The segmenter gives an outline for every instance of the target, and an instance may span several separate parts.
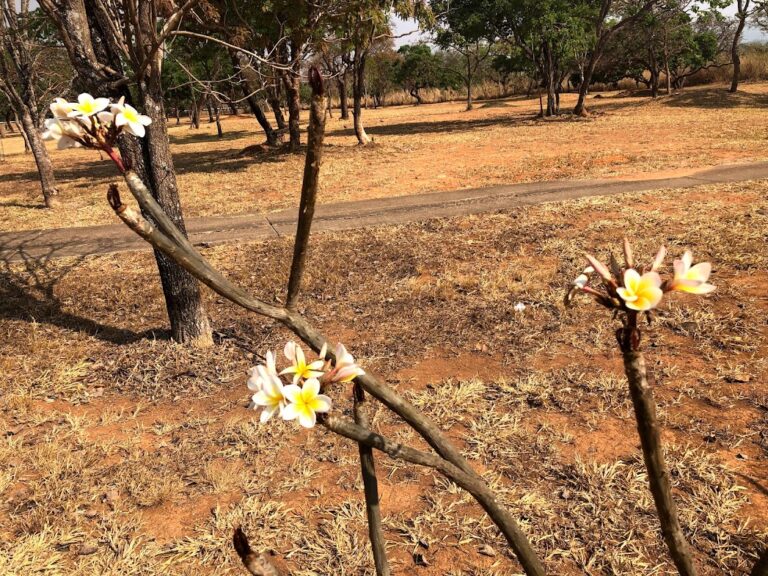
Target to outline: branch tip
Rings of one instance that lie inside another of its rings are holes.
[[[312,66],[309,71],[309,82],[312,90],[313,96],[324,96],[324,88],[322,76],[319,70],[316,66]]]
[[[114,184],[110,184],[107,193],[107,199],[110,205],[114,211],[118,214],[122,213],[127,207],[126,205],[122,203],[119,192],[118,185]]]

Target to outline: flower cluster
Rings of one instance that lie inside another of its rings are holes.
[[[322,388],[330,384],[351,382],[355,377],[363,375],[364,371],[355,363],[355,359],[341,343],[337,344],[335,351],[335,363],[325,359],[327,352],[326,344],[321,350],[318,359],[308,362],[301,346],[290,340],[284,347],[284,355],[290,363],[288,367],[278,373],[275,356],[270,350],[265,357],[266,364],[256,366],[250,370],[247,386],[253,393],[250,407],[254,409],[262,408],[260,419],[262,423],[267,422],[276,413],[285,420],[297,420],[302,427],[311,428],[315,425],[318,413],[325,413],[331,409],[332,403],[329,397],[321,393]],[[290,380],[290,384],[284,383],[283,378]]]
[[[49,106],[54,118],[45,120],[44,139],[57,141],[59,149],[82,146],[108,151],[112,149],[119,134],[123,132],[139,137],[145,136],[145,127],[151,124],[151,118],[141,114],[122,98],[114,104],[107,98],[95,98],[86,92],[78,96],[77,102],[68,102],[62,98],[58,98]]]
[[[625,266],[621,266],[612,255],[609,267],[590,255],[586,256],[589,264],[572,283],[566,301],[570,302],[576,292],[584,292],[594,297],[597,302],[611,309],[638,312],[647,312],[657,307],[666,292],[678,291],[696,294],[707,294],[715,290],[715,286],[708,283],[712,265],[706,262],[693,265],[693,258],[690,251],[686,251],[681,258],[674,261],[674,277],[663,280],[658,271],[661,267],[666,256],[666,248],[662,245],[651,265],[646,269],[635,264],[633,253],[629,243],[625,238],[624,243]],[[602,286],[590,287],[590,280],[595,273],[600,277]]]

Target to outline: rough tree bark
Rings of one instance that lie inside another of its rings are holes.
[[[473,79],[471,57],[471,52],[468,50],[465,56],[467,69],[466,76],[466,84],[467,94],[466,107],[466,111],[470,111],[473,110],[472,82]]]
[[[46,208],[55,208],[59,203],[55,177],[50,157],[35,122],[31,116],[31,111],[23,108],[21,112],[22,126],[26,136],[26,140],[33,155],[38,171]]]
[[[310,70],[310,82],[313,92],[312,100],[310,108],[310,123],[299,210],[299,214],[290,275],[288,283],[286,301],[286,308],[293,310],[296,304],[304,271],[310,234],[319,182],[319,174],[322,161],[322,148],[324,136],[325,125],[324,102],[325,98],[322,78],[317,68],[313,66]]]
[[[285,89],[289,115],[288,121],[289,143],[289,149],[293,152],[300,151],[301,141],[300,123],[301,107],[300,97],[301,77],[301,64],[300,43],[295,41],[291,43],[290,65],[290,69],[282,71],[280,75]]]
[[[286,130],[287,125],[281,106],[281,81],[278,79],[267,92],[268,98],[268,102],[275,118],[275,121],[279,130]]]

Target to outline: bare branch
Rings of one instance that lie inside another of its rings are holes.
[[[185,36],[198,38],[214,42],[247,55],[256,60],[275,69],[288,71],[292,69],[292,66],[282,65],[264,58],[262,56],[238,46],[208,35],[189,31],[177,30],[169,32],[169,36]]]
[[[197,4],[201,0],[188,0],[169,17],[158,35],[153,42],[152,46],[145,56],[135,72],[140,79],[143,75],[145,70],[155,56],[162,45],[165,41],[174,31],[179,24],[183,16]]]

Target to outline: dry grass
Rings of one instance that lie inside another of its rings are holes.
[[[516,98],[478,103],[476,111],[464,112],[462,102],[366,110],[364,119],[377,145],[364,148],[356,147],[350,121],[329,120],[320,196],[321,203],[552,179],[633,177],[641,174],[676,175],[698,167],[768,158],[764,145],[768,132],[768,84],[752,84],[736,95],[728,95],[722,86],[699,87],[656,100],[622,93],[606,93],[588,103],[595,115],[588,120],[565,117],[549,121],[536,119],[538,100]],[[231,213],[268,212],[297,205],[303,156],[264,152],[254,157],[238,157],[239,150],[263,140],[252,117],[226,118],[224,139],[218,141],[212,124],[203,124],[198,132],[183,126],[170,128],[184,209],[187,217]],[[41,199],[32,157],[20,154],[20,137],[3,140],[7,156],[0,166],[0,230],[14,230],[117,223],[104,198],[107,184],[116,180],[114,169],[91,151],[73,150],[52,152],[66,208],[54,213],[39,209]],[[564,110],[575,104],[573,94],[563,96]]]
[[[585,302],[566,312],[561,303],[564,284],[579,272],[584,248],[605,256],[625,232],[638,239],[636,253],[650,256],[662,240],[676,253],[688,245],[699,258],[713,260],[718,291],[709,298],[673,298],[648,330],[646,340],[682,514],[704,575],[743,575],[768,533],[768,414],[766,316],[768,181],[600,198],[523,208],[503,213],[315,236],[302,308],[330,337],[344,339],[368,369],[378,372],[435,418],[500,492],[556,574],[672,575],[653,514],[609,318]],[[218,342],[211,350],[190,350],[167,341],[163,306],[150,255],[124,254],[5,268],[0,279],[0,428],[6,431],[0,442],[0,574],[25,575],[37,570],[52,575],[221,575],[241,573],[229,543],[232,527],[241,523],[260,551],[270,550],[296,574],[371,574],[355,447],[319,431],[307,433],[286,422],[261,427],[246,410],[245,371],[257,353],[276,346],[288,336],[278,326],[244,314],[209,293],[207,299]],[[397,574],[512,576],[520,571],[492,526],[461,490],[433,474],[378,458],[386,533]],[[267,300],[280,299],[290,256],[288,241],[207,248],[210,260]],[[417,442],[389,413],[379,407],[373,422],[395,438]],[[346,393],[333,393],[339,410],[350,408]],[[528,304],[523,314],[513,310],[517,301]],[[489,544],[496,556],[479,554]]]

